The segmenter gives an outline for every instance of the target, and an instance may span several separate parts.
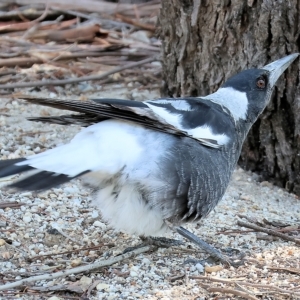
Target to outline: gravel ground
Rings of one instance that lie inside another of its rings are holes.
[[[27,289],[18,289],[0,293],[0,299],[187,299],[243,299],[236,295],[219,293],[211,288],[229,288],[260,299],[300,299],[300,251],[295,243],[252,232],[237,225],[238,215],[245,215],[256,220],[288,225],[295,237],[299,238],[300,214],[300,201],[297,197],[267,182],[261,181],[258,175],[237,169],[224,198],[214,211],[202,223],[190,224],[187,228],[220,249],[233,248],[245,252],[247,256],[246,264],[237,268],[193,263],[182,264],[189,258],[201,259],[206,256],[189,243],[183,246],[166,249],[159,249],[151,253],[144,253],[101,270],[49,280],[37,281]],[[91,263],[98,259],[108,259],[122,252],[125,248],[139,243],[139,238],[115,231],[102,222],[100,214],[91,204],[91,191],[81,186],[79,180],[75,180],[58,188],[37,194],[28,192],[16,193],[0,190],[0,204],[4,202],[20,202],[25,204],[19,207],[0,209],[0,284],[14,281],[40,274],[49,273]],[[25,117],[52,114],[61,114],[61,111],[37,106],[3,97],[0,101],[0,120],[1,132],[0,139],[1,159],[15,158],[36,153],[70,140],[80,129],[75,126],[69,127],[28,122]],[[97,95],[124,98],[137,95],[120,88],[111,93],[105,92]],[[227,282],[220,283],[189,278],[200,275],[209,277],[227,279]],[[271,284],[289,291],[289,295],[270,289]],[[244,286],[242,282],[267,285],[269,289],[261,287]],[[144,91],[141,97],[157,97],[155,92]],[[0,187],[10,182],[16,178],[7,178],[0,182]],[[90,294],[87,289],[92,283],[95,287]],[[177,234],[169,237],[181,239]],[[89,248],[86,250],[75,251],[81,248]],[[299,295],[292,295],[292,291],[299,293]]]

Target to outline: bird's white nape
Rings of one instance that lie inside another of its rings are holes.
[[[199,97],[199,98],[212,101],[212,102],[217,103],[227,108],[237,122],[239,119],[246,120],[247,116],[248,106],[248,99],[246,93],[244,92],[239,91],[231,87],[223,87],[225,88],[221,88],[214,93],[203,97]]]

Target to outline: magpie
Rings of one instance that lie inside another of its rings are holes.
[[[88,101],[64,100],[43,98],[21,97],[29,102],[61,109],[73,111],[68,115],[29,118],[28,120],[66,125],[77,124],[84,128],[68,143],[29,157],[0,161],[0,178],[28,171],[34,171],[10,185],[11,188],[31,191],[46,190],[79,177],[96,191],[93,203],[101,210],[102,218],[117,230],[145,237],[163,235],[170,228],[197,244],[211,254],[223,261],[229,261],[220,252],[181,226],[187,222],[197,221],[208,215],[221,199],[225,192],[237,163],[245,137],[253,124],[269,102],[277,79],[298,56],[298,52],[277,60],[261,68],[244,70],[226,81],[215,93],[200,97],[166,98],[141,102],[117,99],[92,99]]]

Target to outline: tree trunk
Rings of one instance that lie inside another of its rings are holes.
[[[170,96],[187,96],[206,95],[215,91],[230,76],[244,69],[255,67],[260,67],[272,61],[300,50],[300,2],[296,0],[284,1],[267,0],[261,1],[250,0],[246,1],[234,0],[221,1],[195,0],[163,0],[159,20],[159,33],[162,40],[164,86],[163,94]],[[259,173],[265,179],[270,180],[300,196],[300,103],[299,60],[284,73],[279,80],[270,104],[253,127],[244,145],[239,163],[243,167]]]

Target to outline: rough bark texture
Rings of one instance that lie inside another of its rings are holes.
[[[267,1],[241,0],[214,1],[204,0],[163,0],[159,20],[159,32],[163,45],[163,69],[165,81],[163,93],[170,96],[197,95],[205,95],[215,91],[228,77],[244,69],[254,67],[260,67],[272,61],[300,50],[300,0]],[[256,123],[249,134],[244,146],[240,160],[240,165],[246,168],[259,173],[266,179],[270,180],[296,194],[300,195],[300,96],[299,73],[299,60],[297,60],[279,80],[271,102],[260,119]]]

